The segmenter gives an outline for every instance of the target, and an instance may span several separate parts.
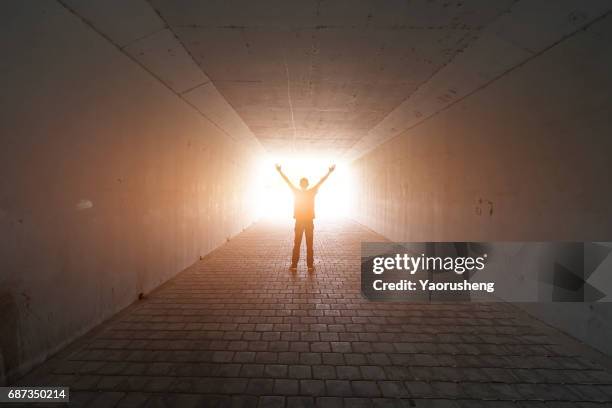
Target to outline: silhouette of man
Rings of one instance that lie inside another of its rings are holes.
[[[282,171],[281,166],[277,163],[276,169],[291,189],[294,195],[294,205],[295,233],[293,250],[292,255],[291,271],[296,271],[300,253],[300,248],[303,234],[306,238],[307,256],[307,265],[310,272],[314,270],[313,236],[314,228],[313,221],[315,217],[315,213],[314,209],[315,203],[315,197],[321,185],[335,169],[335,165],[330,166],[326,175],[313,187],[308,189],[309,182],[307,178],[300,178],[300,189],[296,188]]]

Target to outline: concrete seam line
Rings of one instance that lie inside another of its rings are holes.
[[[146,0],[147,4],[151,7],[165,25],[168,30],[170,31],[177,41],[183,48],[197,67],[201,70],[208,79],[206,83],[210,83],[214,84],[210,76],[206,71],[202,65],[198,63],[198,62],[188,48],[176,33],[175,31],[158,9],[151,3],[151,0]],[[235,107],[219,92],[225,101],[231,108],[245,125],[248,128],[256,142],[260,144],[259,139],[253,134],[251,130],[248,126],[243,120],[238,113]],[[185,91],[180,94],[182,94],[189,91]],[[198,87],[197,85],[194,89]]]
[[[233,141],[239,144],[241,142],[220,126],[214,121],[196,108],[179,93],[173,89],[158,76],[128,53],[118,44],[109,37],[96,28],[91,22],[79,14],[62,0],[57,0],[58,3],[69,12],[79,19],[91,29],[119,50],[124,55],[139,66],[146,72],[154,78],[170,91],[194,110],[201,116],[203,117],[215,126],[225,134]]]
[[[288,102],[290,110],[290,116],[292,125],[293,135],[293,141],[292,146],[294,154],[296,149],[297,132],[295,124],[293,107],[291,93],[290,79],[288,66],[285,57],[284,59],[284,64],[286,73],[287,81],[287,92]]]

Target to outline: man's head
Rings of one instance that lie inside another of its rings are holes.
[[[299,183],[301,188],[304,190],[308,188],[309,182],[307,178],[303,177],[304,178],[301,178]]]

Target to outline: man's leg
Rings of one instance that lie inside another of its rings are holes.
[[[291,267],[293,268],[297,267],[298,261],[299,261],[301,241],[302,241],[302,236],[304,232],[304,223],[296,220],[295,225],[294,231],[295,231],[293,251],[292,254],[292,260]]]
[[[307,248],[307,264],[310,269],[314,266],[314,257],[313,242],[314,228],[314,224],[312,220],[305,225],[306,244]]]

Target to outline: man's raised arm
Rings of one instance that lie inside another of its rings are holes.
[[[321,185],[329,176],[335,169],[335,164],[329,167],[328,172],[325,176],[321,178],[317,184],[312,188],[314,189],[318,189]]]
[[[296,187],[292,184],[288,178],[282,171],[281,166],[280,164],[276,164],[275,166],[280,175],[292,190],[296,190]]]

